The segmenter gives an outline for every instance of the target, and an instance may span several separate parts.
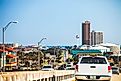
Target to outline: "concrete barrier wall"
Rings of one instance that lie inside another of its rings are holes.
[[[27,71],[13,72],[8,72],[0,73],[0,81],[74,81],[75,79],[75,74],[74,76],[75,72],[74,70],[55,70],[53,71]]]

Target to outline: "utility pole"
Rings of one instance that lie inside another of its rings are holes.
[[[41,43],[44,39],[48,39],[46,38],[42,38],[38,43],[38,48],[37,46],[38,54],[38,71],[40,67],[40,52],[41,50],[39,48]]]
[[[2,28],[2,34],[3,32],[2,36],[3,42],[2,41],[3,47],[3,56],[2,54],[3,58],[3,65],[2,69],[4,73],[5,71],[5,61],[4,63],[5,59],[5,55],[6,57],[5,53],[6,55],[5,50],[5,42],[4,44],[5,40],[5,32],[9,26],[10,24],[15,23],[19,23],[16,21],[10,21],[6,26]]]

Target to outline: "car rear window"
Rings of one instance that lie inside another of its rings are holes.
[[[51,68],[51,66],[45,66],[42,68]]]
[[[119,68],[115,67],[112,67],[112,70],[117,70]]]
[[[107,64],[105,58],[97,57],[83,57],[80,63],[82,64],[86,64],[84,63],[89,64]]]

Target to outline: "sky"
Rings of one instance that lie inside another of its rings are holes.
[[[82,22],[83,22],[87,20],[90,21],[91,25],[91,30],[99,31],[103,31],[104,33],[104,43],[110,42],[112,43],[121,44],[121,0],[0,0],[0,41],[2,44],[2,28],[6,26],[10,21],[18,21],[18,23],[17,24],[13,23],[9,25],[9,26],[5,32],[5,43],[18,43],[24,45],[30,45],[34,44],[36,45],[41,39],[46,38],[47,38],[40,43],[43,45],[77,45],[75,44],[81,45],[82,43],[82,32],[81,34]],[[80,39],[76,39],[76,35],[80,35]]]

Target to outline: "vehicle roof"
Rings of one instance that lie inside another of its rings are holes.
[[[83,57],[106,57],[104,56],[80,56],[80,58]]]
[[[43,65],[46,66],[53,66],[51,65]]]
[[[118,68],[120,67],[112,66],[112,68]]]

